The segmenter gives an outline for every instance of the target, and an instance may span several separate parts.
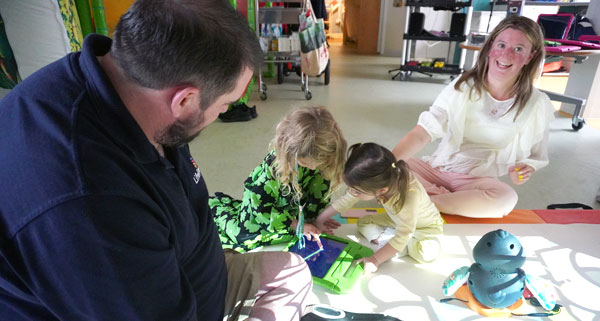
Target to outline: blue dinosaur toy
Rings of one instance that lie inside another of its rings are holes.
[[[454,271],[445,281],[442,287],[444,295],[451,296],[466,283],[472,295],[484,308],[501,309],[513,307],[522,298],[525,287],[534,295],[544,309],[553,310],[556,304],[556,293],[544,280],[526,274],[521,268],[524,264],[526,259],[522,245],[514,235],[506,231],[500,229],[485,234],[478,242],[473,250],[473,257],[476,262],[469,267],[464,266]]]

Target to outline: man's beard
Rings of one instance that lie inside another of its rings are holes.
[[[156,142],[166,147],[179,147],[190,142],[200,134],[201,130],[191,134],[191,129],[195,127],[203,121],[203,112],[199,109],[199,113],[185,120],[178,120],[160,132],[156,137]]]

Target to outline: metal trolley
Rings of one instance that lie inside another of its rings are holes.
[[[261,24],[293,24],[300,25],[299,17],[306,8],[306,2],[311,0],[255,0],[256,31],[257,37],[261,38]],[[277,66],[277,82],[282,84],[285,71],[284,64],[289,63],[300,65],[300,50],[288,51],[275,51],[270,49],[266,52],[264,63],[275,63]],[[300,71],[301,83],[301,89],[304,93],[306,99],[309,100],[313,97],[308,87],[308,76]],[[267,7],[259,8],[259,3],[273,3],[271,2],[286,3],[300,3],[301,7]],[[267,87],[262,78],[262,71],[258,76],[258,83],[260,96],[261,100],[267,100]]]

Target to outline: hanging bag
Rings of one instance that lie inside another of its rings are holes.
[[[306,2],[305,11],[302,12],[299,17],[300,24],[299,33],[301,48],[300,47],[301,66],[302,72],[310,76],[316,76],[322,73],[325,69],[329,60],[329,52],[327,47],[325,31],[323,19],[316,19],[312,7],[311,2],[307,0]]]

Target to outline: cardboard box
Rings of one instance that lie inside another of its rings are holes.
[[[288,52],[292,50],[291,47],[291,41],[290,37],[279,37],[278,40],[278,51],[281,52]]]

